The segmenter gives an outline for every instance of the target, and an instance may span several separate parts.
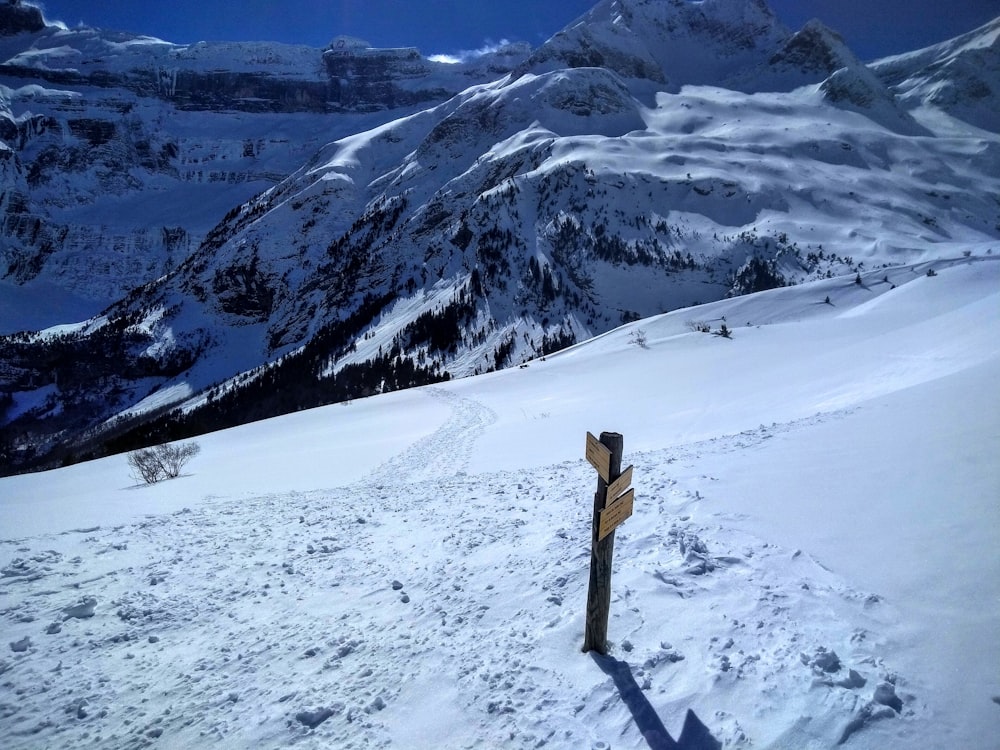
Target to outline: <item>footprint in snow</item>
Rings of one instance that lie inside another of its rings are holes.
[[[73,619],[86,619],[94,616],[97,603],[97,599],[93,597],[85,597],[79,603],[63,608],[64,620]]]

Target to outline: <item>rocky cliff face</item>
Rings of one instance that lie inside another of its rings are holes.
[[[41,31],[45,26],[45,21],[39,8],[22,3],[21,0],[4,0],[0,5],[0,36],[6,36]]]
[[[133,288],[161,276],[185,258],[226,211],[280,181],[328,141],[446,99],[466,87],[504,74],[527,55],[528,49],[516,45],[468,64],[450,65],[428,61],[415,50],[374,50],[356,40],[351,49],[338,48],[336,38],[326,50],[262,43],[173,44],[149,37],[87,28],[66,29],[46,25],[37,7],[5,2],[0,13],[7,34],[0,41],[0,135],[8,180],[0,205],[0,283],[43,286],[82,302],[81,317],[95,313]],[[0,333],[20,328],[14,317],[0,321]],[[60,322],[35,317],[25,321],[35,326]]]

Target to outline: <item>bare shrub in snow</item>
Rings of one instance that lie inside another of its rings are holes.
[[[646,333],[643,329],[637,329],[630,333],[629,339],[630,343],[644,349],[648,348],[648,341]]]
[[[705,333],[709,333],[729,339],[732,335],[732,331],[728,327],[726,323],[722,322],[719,329],[713,331],[709,322],[698,320],[689,320],[685,322],[689,330],[694,332]],[[721,319],[725,322],[725,316]],[[829,302],[829,298],[827,298],[826,302]],[[747,326],[751,325],[748,321]]]
[[[166,479],[176,478],[185,464],[192,458],[200,452],[200,445],[193,443],[170,445],[165,444],[134,451],[128,454],[127,460],[135,479],[150,484]]]

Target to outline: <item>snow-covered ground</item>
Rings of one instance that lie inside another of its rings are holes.
[[[1000,748],[1000,394],[1000,259],[983,256],[891,269],[753,295],[640,321],[523,368],[301,413],[202,437],[202,450],[178,480],[137,487],[122,456],[50,472],[0,480],[0,744],[7,748],[271,747],[374,748],[659,748],[712,746],[770,748]],[[608,659],[582,654],[594,471],[583,457],[586,431],[623,433],[626,464],[635,464],[636,512],[616,532]],[[695,321],[732,329],[732,339],[692,331]]]

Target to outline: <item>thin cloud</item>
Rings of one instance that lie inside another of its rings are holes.
[[[486,55],[496,53],[511,43],[508,39],[502,39],[498,42],[493,42],[489,41],[485,42],[483,46],[474,50],[464,50],[450,54],[435,54],[428,57],[429,61],[450,64],[454,64],[467,63]]]

